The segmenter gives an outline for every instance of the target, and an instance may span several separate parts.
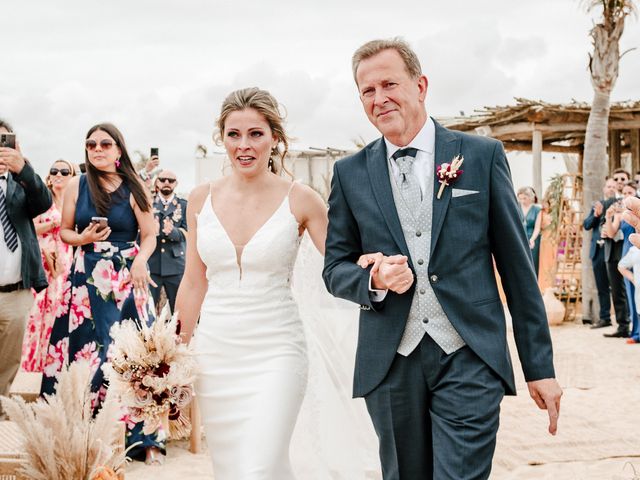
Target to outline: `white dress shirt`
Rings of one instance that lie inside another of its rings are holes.
[[[402,146],[395,145],[385,138],[387,160],[390,165],[391,170],[398,178],[400,175],[398,165],[392,158],[393,154],[398,150],[402,148],[414,148],[418,150],[413,165],[413,170],[418,180],[422,192],[426,191],[427,181],[434,182],[435,168],[435,125],[431,117],[428,117],[423,127],[409,144]],[[383,300],[387,294],[387,290],[381,290],[373,289],[370,278],[369,287],[371,300],[375,302],[379,302]]]
[[[21,271],[21,260],[22,256],[21,247],[21,243],[19,237],[17,238],[18,244],[16,250],[12,252],[8,247],[5,241],[3,228],[0,222],[0,286],[9,285],[16,283],[22,280]],[[8,173],[0,175],[0,184],[6,199],[7,185],[7,177]]]
[[[158,195],[164,207],[165,206],[169,205],[172,202],[175,197],[175,193],[172,193],[167,200],[161,193],[160,193],[158,193]]]

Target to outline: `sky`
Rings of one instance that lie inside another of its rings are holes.
[[[354,149],[354,139],[374,140],[379,135],[366,119],[351,75],[351,53],[367,40],[402,36],[415,48],[429,81],[427,111],[437,118],[471,113],[481,107],[514,103],[515,96],[552,102],[591,101],[592,93],[587,66],[591,45],[588,33],[597,14],[586,12],[579,0],[454,0],[447,2],[424,0],[365,1],[325,0],[233,1],[207,0],[109,0],[21,1],[0,0],[4,13],[0,36],[2,50],[0,72],[0,115],[14,126],[24,154],[42,175],[58,157],[81,163],[86,131],[97,122],[111,121],[122,130],[130,153],[159,146],[162,165],[177,171],[184,189],[196,184],[194,160],[196,146],[203,143],[211,152],[223,150],[211,138],[223,98],[233,90],[255,85],[270,91],[287,110],[287,132],[296,139],[293,148],[326,147]],[[640,99],[640,49],[628,53],[622,60],[612,100]],[[528,155],[510,154],[515,187],[532,182]],[[640,22],[630,18],[621,42],[621,51],[640,45]],[[543,177],[563,169],[562,160],[545,155]]]

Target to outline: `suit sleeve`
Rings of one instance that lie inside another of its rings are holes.
[[[514,192],[508,163],[501,143],[497,143],[494,149],[490,183],[490,208],[489,231],[492,250],[503,285],[512,319],[515,341],[526,381],[531,381],[555,377],[551,339],[543,302],[539,291],[531,253]]]
[[[25,192],[27,200],[26,207],[28,214],[32,219],[45,212],[51,207],[52,201],[51,193],[42,180],[35,172],[33,168],[29,162],[25,160],[25,164],[20,173],[12,177],[21,185]]]
[[[596,217],[594,212],[594,208],[591,208],[589,215],[585,218],[583,222],[583,226],[585,230],[591,230],[598,226],[601,219],[600,217]]]
[[[325,250],[325,259],[323,277],[327,290],[334,296],[376,309],[381,307],[382,303],[372,302],[369,292],[369,275],[370,268],[364,269],[357,265],[357,261],[362,253],[361,239],[357,223],[344,195],[339,174],[338,162],[334,166],[329,202],[329,222]]]

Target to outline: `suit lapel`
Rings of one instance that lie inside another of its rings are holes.
[[[374,195],[387,225],[395,241],[403,255],[410,256],[396,208],[392,190],[386,156],[386,148],[382,137],[369,149],[366,150],[366,156],[367,166],[372,188]]]
[[[441,163],[449,163],[460,152],[460,138],[455,135],[450,131],[440,125],[434,120],[436,129],[435,132],[434,174],[433,211],[431,241],[431,256],[433,254],[444,220],[450,202],[452,191],[451,185],[445,187],[440,199],[436,198],[441,185],[435,173]]]

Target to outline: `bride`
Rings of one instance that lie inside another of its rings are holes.
[[[318,252],[323,255],[327,226],[327,209],[319,195],[309,187],[280,177],[288,147],[288,140],[276,100],[266,91],[250,88],[232,92],[223,103],[217,127],[232,167],[230,175],[211,183],[197,187],[190,194],[187,213],[188,231],[186,270],[177,296],[176,307],[181,322],[183,342],[188,342],[194,334],[194,348],[200,371],[196,387],[216,480],[269,479],[286,480],[295,479],[289,458],[289,446],[307,384],[308,358],[304,327],[291,288],[291,279],[301,237],[306,230]],[[308,457],[321,452],[304,452]]]

